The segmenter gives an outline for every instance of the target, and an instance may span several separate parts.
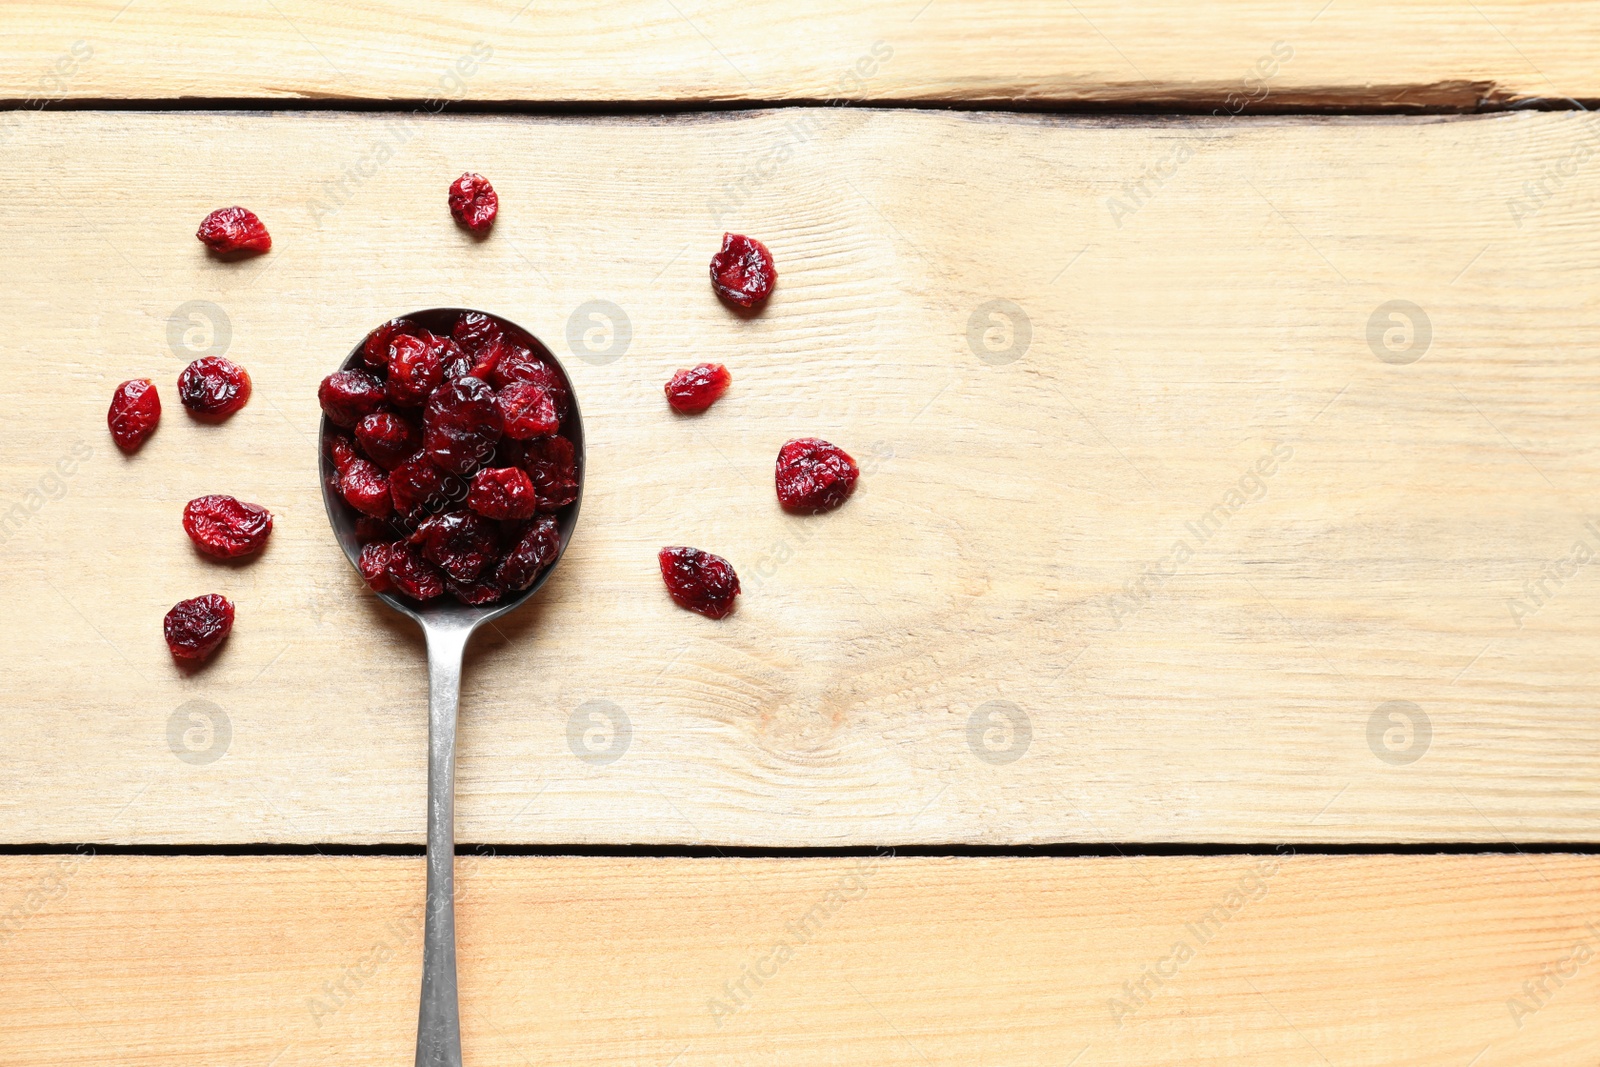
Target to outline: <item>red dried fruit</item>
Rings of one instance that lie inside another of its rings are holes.
[[[503,389],[518,381],[524,381],[541,386],[550,396],[555,405],[558,418],[564,419],[568,413],[570,399],[560,372],[545,358],[526,347],[507,341],[503,345],[489,378],[496,388]]]
[[[386,388],[387,398],[398,407],[417,407],[424,404],[443,379],[443,368],[436,352],[420,337],[402,335],[394,338],[390,346],[390,358]]]
[[[514,467],[481,469],[473,476],[467,499],[468,507],[487,518],[499,520],[521,520],[531,518],[538,509],[538,502],[533,485],[525,471]]]
[[[362,345],[362,359],[366,365],[376,370],[386,373],[390,357],[390,346],[396,337],[404,335],[416,335],[420,332],[418,327],[404,318],[395,318],[381,325],[369,333]]]
[[[657,556],[663,580],[672,599],[679,606],[713,619],[720,619],[732,612],[734,599],[741,590],[735,570],[726,559],[692,547],[663,547]]]
[[[578,478],[574,446],[565,437],[552,437],[526,443],[523,467],[532,482],[540,511],[554,511],[575,501],[578,494]]]
[[[807,513],[817,513],[838,507],[850,496],[860,472],[853,459],[841,449],[821,439],[803,438],[789,441],[781,449],[776,463],[775,480],[777,494],[784,508]]]
[[[137,379],[122,382],[114,392],[107,418],[109,429],[118,447],[128,452],[137,450],[158,425],[161,413],[160,399],[152,381],[148,379]]]
[[[357,511],[374,518],[383,519],[392,514],[394,508],[389,479],[382,469],[367,460],[357,458],[350,461],[339,473],[338,492]]]
[[[214,211],[207,215],[198,228],[196,236],[213,252],[221,254],[244,253],[262,253],[270,250],[272,242],[269,234],[261,220],[252,212],[242,207],[235,206]]]
[[[731,382],[731,376],[723,365],[704,363],[690,369],[681,369],[665,384],[665,395],[670,406],[681,413],[693,414],[705,411],[726,391]]]
[[[395,508],[402,516],[413,517],[426,512],[437,510],[452,498],[453,492],[462,489],[458,480],[442,471],[432,463],[425,451],[419,451],[394,469],[390,477],[390,486]]]
[[[264,546],[272,528],[272,515],[265,508],[238,500],[232,496],[217,494],[192,499],[184,508],[182,518],[183,528],[199,550],[216,558],[231,559],[257,552]]]
[[[178,602],[165,616],[163,626],[165,640],[173,657],[183,660],[202,660],[209,656],[231,632],[235,616],[235,606],[222,595],[209,594]]]
[[[507,346],[503,329],[496,320],[480,312],[463,312],[452,327],[451,336],[472,364],[467,374],[496,384],[493,380],[494,371],[503,352]]]
[[[360,458],[355,448],[353,440],[350,436],[342,434],[331,434],[324,440],[324,450],[334,465],[336,471],[342,472],[353,460]]]
[[[244,406],[251,395],[251,379],[242,367],[222,357],[206,357],[191,362],[180,374],[178,381],[178,394],[181,402],[191,415],[204,419],[219,421],[226,418]]]
[[[441,385],[427,402],[424,417],[424,446],[434,464],[446,472],[466,475],[493,456],[494,444],[502,435],[503,427],[494,392],[486,382],[469,376]]]
[[[713,288],[719,297],[744,308],[751,308],[768,299],[777,279],[777,274],[771,253],[760,241],[741,235],[725,233],[721,250],[710,260],[710,275]]]
[[[365,417],[355,426],[355,440],[370,459],[385,470],[392,470],[416,452],[421,445],[421,433],[412,423],[393,413],[377,413]]]
[[[559,430],[560,422],[554,401],[544,387],[528,381],[514,381],[500,391],[497,397],[506,436],[520,441],[553,435]]]
[[[430,600],[442,595],[445,589],[443,575],[430,563],[426,560],[415,546],[397,542],[392,547],[386,572],[389,579],[398,591],[420,601]]]
[[[319,386],[318,398],[321,408],[331,422],[345,428],[353,428],[366,416],[380,411],[386,406],[384,382],[368,372],[356,370],[344,370],[328,375]]]
[[[481,579],[471,582],[459,582],[447,576],[445,582],[446,589],[464,603],[473,606],[481,606],[497,602],[503,598],[505,589],[495,581],[488,579]]]
[[[481,174],[465,173],[450,186],[448,198],[450,211],[458,223],[479,234],[487,232],[494,222],[498,208],[498,197],[491,184]]]
[[[409,544],[419,547],[424,558],[439,567],[450,577],[463,582],[471,582],[498,557],[499,544],[496,527],[485,519],[468,511],[454,511],[432,516],[423,521],[408,539]]]
[[[394,587],[387,570],[395,544],[384,542],[374,542],[364,546],[359,556],[357,566],[360,574],[374,592],[390,592]]]
[[[534,581],[558,556],[560,549],[560,534],[557,522],[551,516],[542,516],[528,525],[493,573],[495,581],[510,590],[520,591],[529,587]]]

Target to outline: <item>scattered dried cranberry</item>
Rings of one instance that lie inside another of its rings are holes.
[[[480,606],[497,602],[503,598],[505,591],[504,587],[491,579],[481,579],[471,582],[459,582],[447,575],[445,579],[445,588],[464,603],[474,606]]]
[[[214,252],[220,254],[243,253],[263,253],[271,249],[271,238],[262,222],[254,213],[242,207],[235,206],[214,211],[205,217],[195,235]]]
[[[851,495],[859,474],[858,466],[846,452],[825,441],[814,438],[789,440],[781,449],[776,463],[775,480],[777,494],[784,508],[809,513],[823,512],[838,507]]]
[[[665,547],[657,554],[663,580],[672,599],[679,606],[713,619],[720,619],[732,612],[734,599],[740,592],[739,580],[731,564],[721,557],[691,547]]]
[[[222,357],[206,357],[191,362],[180,374],[178,381],[178,393],[181,402],[191,415],[204,419],[219,421],[228,417],[245,405],[251,394],[251,379],[242,367]]]
[[[357,566],[360,574],[374,592],[390,592],[393,588],[393,584],[388,575],[387,570],[394,544],[375,541],[364,546],[359,556]]]
[[[514,467],[481,469],[473,476],[467,500],[468,507],[485,517],[498,520],[522,520],[532,518],[539,506],[533,485],[524,470]]]
[[[107,418],[109,429],[118,447],[128,452],[137,450],[158,425],[161,413],[160,397],[150,379],[136,379],[122,382],[114,392]]]
[[[339,471],[338,490],[347,503],[361,513],[377,519],[387,518],[394,510],[389,478],[382,469],[367,460],[355,458]]]
[[[731,376],[723,365],[704,363],[690,369],[681,369],[665,384],[665,395],[670,406],[681,413],[692,414],[703,412],[722,396],[731,383]]]
[[[443,594],[445,588],[442,574],[426,560],[415,546],[397,542],[392,547],[387,567],[387,575],[394,587],[404,594],[420,601],[433,599]]]
[[[721,250],[710,260],[710,275],[713,288],[719,297],[744,308],[751,308],[767,300],[778,278],[770,251],[759,241],[745,236],[725,233]]]
[[[508,589],[520,591],[529,587],[539,575],[556,559],[560,549],[560,533],[556,520],[549,516],[541,516],[528,526],[499,565],[494,574],[495,581]]]
[[[465,475],[489,459],[504,429],[493,389],[484,381],[468,376],[441,385],[427,402],[424,415],[424,446],[434,464],[446,472]]]
[[[413,424],[398,415],[390,413],[377,413],[365,417],[355,426],[355,440],[370,459],[384,469],[391,471],[415,453],[421,445],[421,433]]]
[[[486,233],[494,222],[498,208],[498,197],[491,184],[481,174],[465,173],[450,186],[448,200],[451,213],[459,223],[475,233]]]
[[[254,553],[263,547],[272,529],[272,515],[265,508],[238,500],[232,496],[217,494],[192,499],[184,508],[182,518],[183,528],[199,550],[216,558],[229,559]]]
[[[418,407],[424,404],[443,379],[443,368],[437,353],[423,338],[401,334],[391,342],[386,391],[387,398],[398,407]]]
[[[432,516],[423,521],[408,539],[409,544],[419,547],[424,558],[439,567],[450,577],[463,582],[472,581],[497,558],[499,547],[496,528],[483,517],[468,511],[454,511]]]
[[[231,632],[235,616],[235,606],[220,594],[209,594],[178,602],[165,616],[163,627],[165,639],[172,655],[180,660],[202,660],[209,656]]]
[[[499,392],[497,397],[506,436],[519,440],[526,440],[553,435],[559,430],[560,421],[554,401],[544,387],[528,381],[517,381],[511,383]]]
[[[523,467],[533,485],[540,511],[554,511],[577,500],[578,480],[574,447],[565,437],[552,437],[526,443]]]

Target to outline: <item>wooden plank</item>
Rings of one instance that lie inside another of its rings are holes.
[[[458,949],[466,1063],[944,1065],[1346,1065],[1590,1067],[1600,1055],[1600,919],[1594,888],[1600,861],[1572,856],[1299,857],[1287,855],[1075,860],[1017,859],[664,860],[459,858]],[[1,976],[0,1056],[19,1064],[400,1063],[409,1057],[415,1030],[423,861],[370,858],[39,857],[0,861],[0,906],[41,896],[39,907],[10,927]]]
[[[1022,104],[1128,103],[1237,111],[1307,106],[1475,108],[1480,102],[1532,97],[1600,98],[1592,44],[1600,33],[1600,11],[1576,0],[1502,0],[1470,4],[1365,0],[1234,0],[1204,4],[992,0],[978,5],[916,0],[878,6],[831,0],[796,5],[748,0],[625,0],[598,8],[586,2],[420,4],[388,0],[346,6],[287,0],[247,11],[191,0],[153,4],[135,0],[6,4],[0,17],[0,98],[37,104],[59,100],[217,98],[535,102],[667,102],[872,100]]]
[[[0,397],[2,514],[21,507],[1,546],[0,591],[17,612],[0,666],[0,832],[8,841],[422,841],[424,804],[424,660],[411,626],[368,597],[327,533],[314,470],[315,384],[371,325],[418,306],[475,305],[502,311],[549,340],[573,374],[588,422],[590,482],[575,546],[537,602],[482,636],[468,662],[460,752],[461,840],[803,845],[898,842],[1592,840],[1596,823],[1600,616],[1592,570],[1600,404],[1600,214],[1590,116],[1517,114],[1457,120],[1050,121],[991,115],[793,110],[710,121],[459,118],[421,122],[396,158],[337,191],[340,175],[394,129],[389,115],[30,115],[0,174],[7,388]],[[769,483],[777,446],[804,433],[836,440],[863,460],[862,490],[844,510],[811,520],[780,513]],[[220,308],[257,397],[224,427],[184,419],[171,382],[205,335],[207,307]],[[184,500],[220,490],[268,505],[279,519],[264,559],[223,568],[197,557],[178,527]],[[654,550],[687,541],[730,557],[745,578],[740,610],[719,625],[673,608],[659,585]],[[758,234],[774,247],[783,279],[765,315],[741,321],[709,294],[704,266],[724,227]],[[185,676],[166,658],[159,621],[173,601],[210,590],[238,601],[238,630],[207,670]],[[190,234],[206,209],[236,201],[261,211],[278,240],[271,258],[211,263]],[[113,384],[144,374],[159,380],[169,412],[139,456],[120,458],[102,429]],[[476,245],[445,214],[444,185],[469,165],[494,176],[506,205],[492,239]],[[659,397],[668,373],[706,358],[732,367],[734,391],[704,419],[675,419]],[[632,325],[626,354],[609,362],[582,348],[596,299]],[[1427,333],[1408,329],[1393,300],[1425,308]],[[711,196],[759,164],[742,200]]]

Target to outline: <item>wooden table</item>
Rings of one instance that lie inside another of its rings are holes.
[[[317,382],[373,323],[422,306],[484,306],[530,326],[560,355],[583,401],[590,462],[579,534],[547,589],[469,650],[458,759],[461,992],[468,1064],[1572,1064],[1600,1062],[1599,734],[1600,543],[1600,129],[1595,6],[1571,3],[983,3],[559,2],[252,6],[122,1],[8,5],[0,17],[0,244],[6,387],[0,394],[0,585],[10,612],[0,676],[0,1064],[409,1063],[421,959],[425,667],[413,628],[367,595],[328,534],[314,472]],[[851,449],[865,472],[849,505],[815,520],[783,515],[769,488],[777,445],[813,433]],[[201,560],[179,530],[181,504],[203,492],[234,492],[278,517],[266,555],[241,567]],[[745,582],[738,612],[718,624],[674,609],[658,585],[655,548],[691,542],[729,557]],[[710,296],[704,266],[725,229],[761,236],[776,254],[782,281],[763,315],[735,317]],[[174,600],[217,590],[238,603],[237,632],[204,671],[174,670],[158,624]],[[185,420],[170,383],[188,360],[220,351],[250,368],[256,397],[220,428]],[[132,459],[113,448],[102,420],[114,384],[149,375],[165,395],[165,424]],[[218,264],[190,236],[207,210],[239,202],[259,212],[276,240],[268,257]],[[705,418],[673,418],[658,393],[673,368],[724,361],[735,387]],[[488,241],[466,238],[444,211],[444,187],[465,169],[490,175],[504,207]]]

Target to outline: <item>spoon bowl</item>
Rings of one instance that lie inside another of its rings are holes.
[[[419,1067],[461,1067],[454,923],[453,865],[454,859],[453,808],[456,728],[462,663],[467,642],[476,628],[516,609],[534,596],[555,570],[574,532],[582,494],[585,449],[581,415],[571,380],[554,356],[535,336],[502,316],[486,313],[500,323],[512,338],[524,344],[555,369],[571,401],[559,433],[572,442],[576,464],[577,496],[557,514],[559,545],[554,559],[526,590],[512,593],[499,603],[477,606],[467,605],[448,593],[424,603],[393,593],[376,593],[377,598],[419,623],[426,641],[429,669],[429,741],[427,873],[423,970],[415,1064]],[[356,567],[362,547],[356,528],[361,515],[338,494],[334,464],[322,444],[335,429],[324,414],[319,431],[319,471],[325,506],[333,532],[352,566]],[[445,337],[458,316],[472,309],[431,308],[401,317]],[[337,370],[363,367],[362,341],[353,348]],[[392,521],[396,540],[411,532],[398,517]]]

